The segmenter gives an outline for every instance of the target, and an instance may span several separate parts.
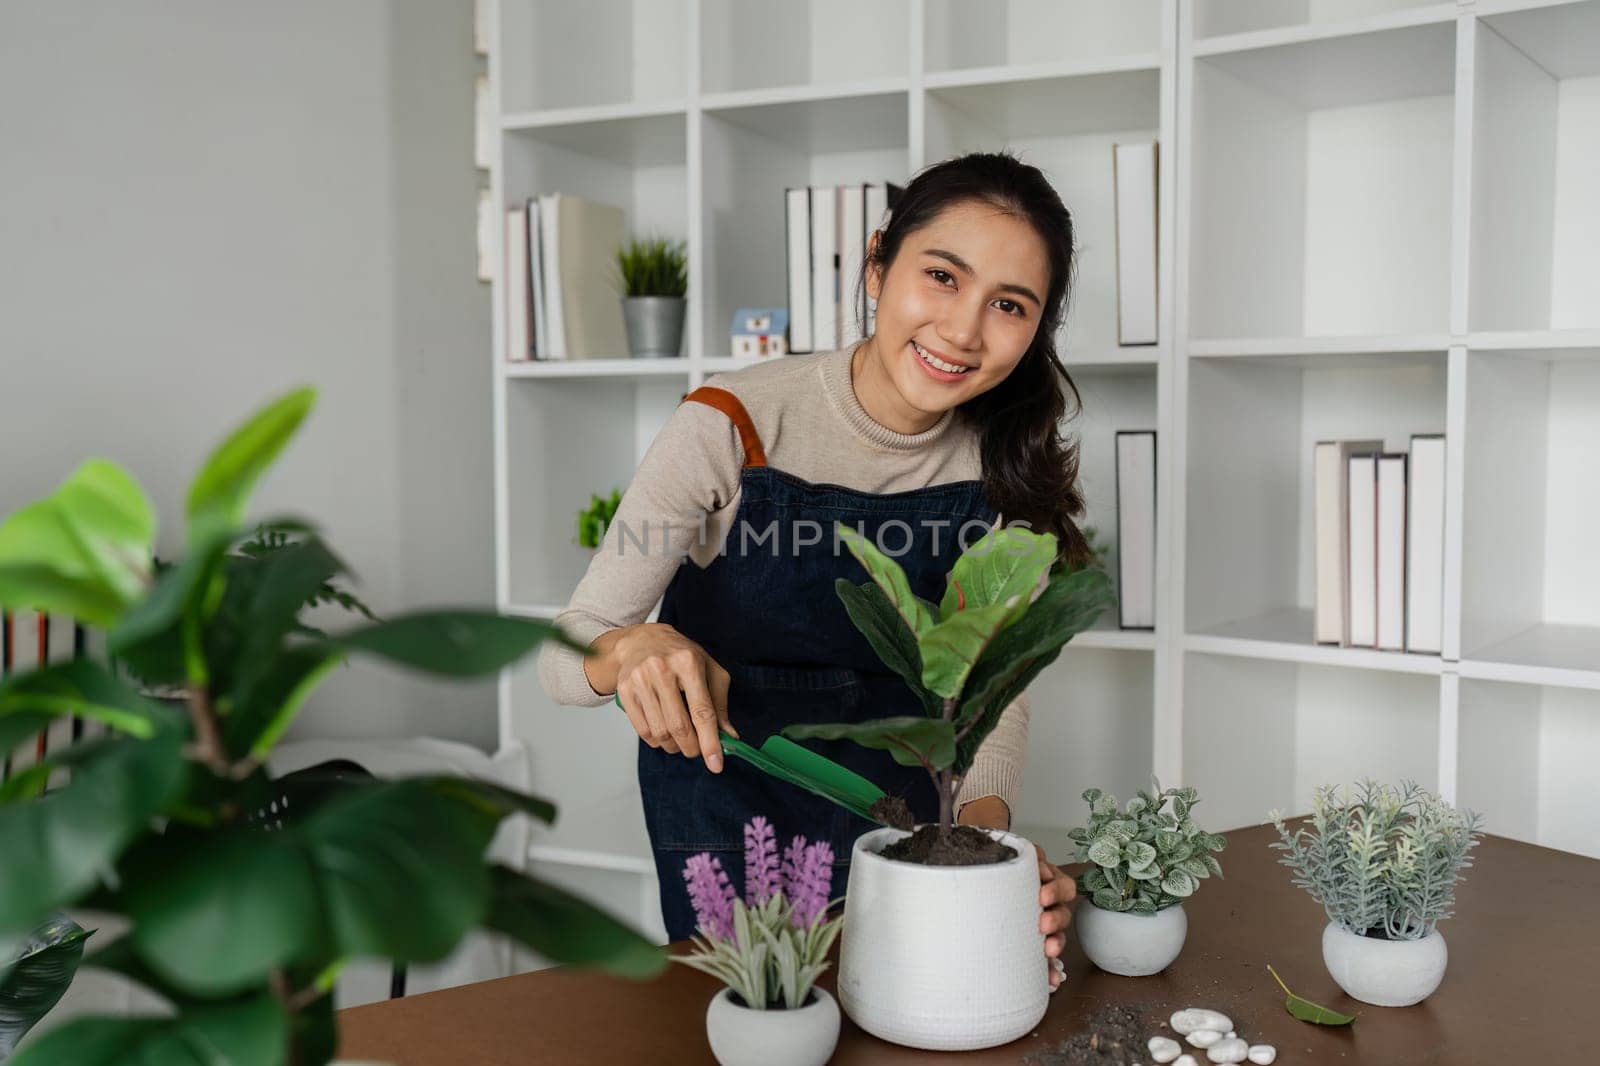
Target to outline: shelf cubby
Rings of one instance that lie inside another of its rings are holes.
[[[868,70],[872,77],[905,77],[908,73],[911,0],[886,0],[865,4],[849,0],[700,0],[700,92],[710,94],[799,86],[817,87],[859,81]]]
[[[1195,339],[1439,335],[1449,331],[1452,163],[1456,28],[1452,20],[1193,57],[1192,138],[1184,150],[1190,164],[1188,337]]]
[[[1441,685],[1437,677],[1190,653],[1184,659],[1183,757],[1185,784],[1197,787],[1204,802],[1196,814],[1202,825],[1213,832],[1265,822],[1274,807],[1289,815],[1310,811],[1317,786],[1350,784],[1365,776],[1395,783],[1408,778],[1434,790],[1438,785]]]
[[[1600,331],[1600,304],[1594,279],[1600,272],[1600,205],[1592,194],[1600,181],[1600,25],[1600,0],[1586,0],[1482,15],[1476,22],[1472,116],[1473,122],[1471,239],[1467,258],[1470,288],[1469,328],[1476,334],[1503,331]]]
[[[1600,587],[1600,562],[1593,533],[1600,518],[1600,495],[1591,488],[1594,457],[1600,453],[1600,356],[1551,358],[1550,350],[1469,351],[1467,360],[1463,481],[1461,652],[1464,673],[1469,661],[1519,668],[1532,680],[1541,671],[1566,671],[1594,678],[1590,683],[1600,688],[1600,604],[1593,591]],[[1514,668],[1499,676],[1520,676]]]
[[[1113,72],[930,88],[927,95],[926,140],[929,158],[940,159],[971,151],[1010,150],[1046,173],[1072,215],[1078,259],[1074,293],[1057,347],[1066,355],[1090,360],[1127,357],[1151,349],[1123,348],[1118,343],[1113,146],[1117,143],[1160,141],[1162,73],[1154,53],[1148,67]]]
[[[1157,52],[1163,41],[1162,0],[1005,0],[999,3],[974,4],[965,0],[927,0],[923,8],[925,68],[932,78],[940,72],[986,68],[1012,68],[1103,61],[1107,58]]]
[[[1600,777],[1594,773],[1594,752],[1600,749],[1600,692],[1569,688],[1463,679],[1460,684],[1458,721],[1457,804],[1484,814],[1484,831],[1600,859],[1600,832],[1591,813],[1600,798]]]
[[[686,98],[691,85],[686,57],[693,54],[688,36],[694,0],[586,0],[581,4],[563,0],[499,0],[498,50],[501,57],[515,57],[515,61],[498,63],[502,113],[511,113]]]
[[[1194,34],[1197,39],[1203,40],[1261,34],[1275,30],[1291,31],[1300,30],[1319,32],[1323,35],[1380,25],[1403,24],[1420,20],[1449,20],[1455,16],[1456,3],[1434,0],[1194,0]]]

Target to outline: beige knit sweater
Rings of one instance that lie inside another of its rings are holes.
[[[726,414],[703,403],[681,402],[650,445],[621,500],[619,509],[570,604],[556,616],[555,622],[582,643],[612,629],[645,621],[680,565],[709,565],[721,548],[738,507],[743,451],[736,427]],[[787,356],[708,379],[707,383],[734,393],[747,410],[772,466],[809,481],[839,484],[861,492],[886,493],[981,477],[977,433],[948,411],[931,429],[912,435],[895,432],[874,421],[861,406],[850,380],[853,345],[828,352]],[[958,806],[985,796],[999,796],[1014,813],[1021,785],[1029,710],[1025,694],[1012,703],[980,747],[956,797]],[[612,694],[592,690],[578,652],[547,642],[538,655],[538,673],[547,695],[558,704],[595,707],[610,702]],[[622,530],[649,530],[647,538],[621,536]]]

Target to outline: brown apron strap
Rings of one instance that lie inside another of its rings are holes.
[[[738,430],[745,457],[744,466],[749,467],[763,467],[767,465],[764,449],[751,419],[740,400],[729,391],[713,386],[702,386],[687,394],[683,401],[696,401],[718,409],[728,416]]]

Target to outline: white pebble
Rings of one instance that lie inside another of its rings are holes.
[[[1231,1039],[1235,1038],[1237,1034],[1235,1031],[1230,1029],[1230,1030],[1226,1032],[1226,1038]]]
[[[1203,1049],[1208,1048],[1218,1043],[1224,1039],[1221,1033],[1210,1029],[1200,1029],[1188,1034],[1187,1039],[1190,1045]]]
[[[1225,1015],[1212,1010],[1196,1008],[1188,1008],[1174,1013],[1170,1019],[1170,1026],[1182,1036],[1201,1029],[1209,1029],[1220,1034],[1234,1028],[1232,1021]]]
[[[1155,1036],[1150,1038],[1147,1045],[1151,1056],[1157,1064],[1164,1064],[1172,1062],[1181,1052],[1181,1046],[1175,1041],[1165,1036]]]
[[[1200,1066],[1193,1056],[1188,1054],[1182,1054],[1171,1066]]]
[[[1248,1058],[1250,1062],[1259,1066],[1269,1066],[1275,1061],[1276,1049],[1271,1045],[1250,1045],[1248,1052]]]
[[[1207,1055],[1211,1062],[1232,1064],[1241,1063],[1246,1060],[1248,1052],[1248,1046],[1243,1039],[1234,1038],[1223,1040],[1215,1044],[1208,1050]]]

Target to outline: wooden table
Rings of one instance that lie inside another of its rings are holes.
[[[1180,959],[1159,975],[1134,979],[1108,975],[1090,966],[1070,935],[1065,960],[1067,978],[1035,1033],[998,1048],[956,1055],[921,1052],[880,1041],[844,1019],[834,1063],[908,1063],[946,1057],[979,1063],[1017,1063],[1082,1028],[1085,1015],[1109,1001],[1144,1008],[1154,1034],[1173,1010],[1192,1005],[1227,1012],[1243,1039],[1278,1047],[1277,1063],[1430,1064],[1449,1065],[1590,1061],[1600,1011],[1600,861],[1491,836],[1482,838],[1457,893],[1456,916],[1439,925],[1449,949],[1449,966],[1441,987],[1421,1004],[1403,1008],[1374,1007],[1346,997],[1323,968],[1320,945],[1325,915],[1265,844],[1278,837],[1270,824],[1229,831],[1222,880],[1208,879],[1186,905],[1189,933]],[[662,977],[643,984],[560,967],[342,1011],[342,1058],[382,1060],[404,1066],[523,1066],[535,1063],[713,1063],[704,1030],[704,1012],[718,985],[713,978],[675,963]],[[1301,1022],[1284,1011],[1284,996],[1265,968],[1268,963],[1301,995],[1345,1013],[1362,1012],[1353,1026],[1333,1028]],[[833,991],[834,968],[818,982]]]

